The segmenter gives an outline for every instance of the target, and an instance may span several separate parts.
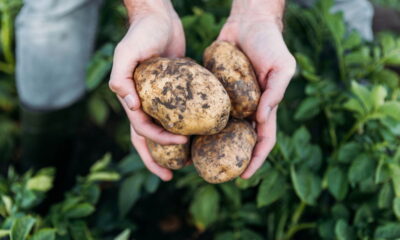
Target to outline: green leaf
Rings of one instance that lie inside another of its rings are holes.
[[[94,172],[90,174],[87,179],[89,182],[102,181],[106,181],[110,182],[117,181],[120,179],[120,175],[118,173],[114,172]]]
[[[320,77],[317,75],[313,73],[311,73],[307,71],[304,71],[301,73],[303,77],[311,82],[315,82],[320,81]]]
[[[389,166],[391,171],[392,181],[394,190],[396,197],[399,197],[400,199],[400,166],[396,164],[390,164]]]
[[[323,239],[334,239],[333,237],[335,233],[335,221],[334,221],[331,219],[327,220],[325,220],[321,221],[318,225],[318,230],[319,234],[322,238]]]
[[[94,206],[88,203],[80,203],[69,209],[65,214],[66,217],[69,218],[82,218],[91,215],[95,210]]]
[[[399,76],[394,71],[387,69],[382,69],[382,70],[375,73],[372,76],[374,80],[382,84],[388,85],[388,87],[393,88],[395,88],[399,83]]]
[[[352,98],[343,104],[344,108],[361,116],[362,116],[366,115],[367,112],[366,111],[359,100]]]
[[[344,58],[346,65],[350,68],[352,68],[353,65],[359,65],[364,66],[368,65],[371,61],[371,52],[369,48],[363,47],[362,48],[350,52],[344,56]]]
[[[309,171],[306,169],[301,169],[300,171],[296,171],[294,165],[292,165],[291,168],[291,177],[297,196],[304,202],[310,205],[314,205],[316,203],[316,199],[319,197],[321,190],[321,182],[320,178],[313,173]]]
[[[293,140],[295,144],[296,145],[301,147],[306,144],[311,140],[311,136],[307,129],[303,126],[296,130],[296,131],[293,135]]]
[[[277,146],[279,150],[282,154],[284,159],[289,161],[294,151],[294,145],[291,138],[288,136],[287,136],[281,132],[278,132],[277,141]]]
[[[343,200],[345,198],[348,191],[348,187],[347,178],[344,172],[338,167],[333,167],[329,169],[327,173],[328,185],[328,189],[333,196],[339,201]]]
[[[393,211],[398,219],[400,220],[400,198],[396,197],[393,201]]]
[[[271,166],[267,163],[266,162],[251,178],[247,179],[237,178],[235,182],[236,186],[241,189],[246,189],[258,185],[263,178],[270,167]]]
[[[90,172],[96,172],[101,171],[107,168],[110,163],[112,158],[111,153],[106,153],[102,158],[95,163],[94,163],[90,169]]]
[[[295,152],[297,153],[297,157],[301,159],[302,160],[304,160],[304,156],[305,156],[309,155],[312,147],[311,146],[309,143],[311,139],[311,136],[307,129],[303,126],[294,132],[292,139],[292,142],[294,146]],[[305,151],[308,150],[310,151]]]
[[[375,168],[375,164],[373,160],[371,159],[369,155],[365,154],[362,154],[357,157],[351,165],[349,171],[348,177],[351,184],[354,184],[359,183],[364,180],[372,176],[373,176]]]
[[[380,190],[378,197],[378,207],[381,209],[388,209],[392,204],[392,200],[394,196],[393,190],[391,184],[389,183],[385,183]]]
[[[355,225],[369,224],[370,223],[374,221],[374,215],[371,209],[367,204],[363,204],[362,206],[358,208],[355,215],[354,220]]]
[[[53,187],[53,176],[40,175],[29,179],[27,183],[26,187],[28,190],[32,190],[36,191],[45,192],[49,190]]]
[[[286,184],[284,176],[281,175],[277,170],[273,169],[269,169],[266,173],[264,178],[258,190],[257,199],[257,205],[258,207],[262,207],[267,206],[274,202],[278,200],[285,194],[286,190]]]
[[[390,101],[385,103],[379,108],[379,110],[382,114],[383,113],[388,116],[393,118],[398,121],[400,121],[400,102],[392,101]]]
[[[356,95],[361,102],[363,106],[367,111],[368,112],[372,109],[373,105],[373,103],[371,97],[371,92],[364,86],[354,81],[352,81],[351,88],[352,88],[352,92]]]
[[[351,228],[345,221],[341,219],[342,220],[337,221],[336,225],[335,226],[335,235],[338,240],[349,240],[354,239],[354,234]]]
[[[132,175],[125,179],[122,183],[119,191],[118,204],[120,212],[120,216],[122,217],[126,215],[130,210],[134,204],[138,199],[140,195],[141,188],[145,180],[145,175],[142,173],[138,173]]]
[[[300,53],[296,53],[295,56],[298,66],[303,70],[312,73],[316,73],[314,65],[311,60],[307,55]]]
[[[332,218],[336,220],[340,220],[340,219],[348,221],[350,217],[350,213],[346,206],[345,205],[340,203],[336,203],[331,209],[331,214]]]
[[[98,87],[101,83],[106,77],[112,66],[112,56],[114,51],[114,47],[113,45],[108,43],[108,44],[104,45],[101,49],[96,52],[89,65],[88,69],[86,82],[87,88],[90,91],[94,90],[97,86]]]
[[[388,165],[382,161],[379,161],[378,167],[376,168],[375,173],[375,183],[383,183],[389,180],[390,178],[390,169]]]
[[[1,195],[1,199],[4,204],[5,207],[5,211],[6,210],[8,214],[11,214],[13,204],[12,200],[9,196],[5,195]]]
[[[86,223],[82,221],[78,221],[80,222],[75,222],[69,226],[70,230],[71,231],[69,231],[72,236],[72,239],[75,240],[93,240],[92,234],[91,233]]]
[[[308,97],[302,101],[295,114],[294,117],[295,120],[299,120],[302,121],[310,119],[316,116],[320,112],[320,108],[321,102],[319,98],[313,97]]]
[[[244,205],[243,205],[238,212],[238,217],[242,220],[247,224],[256,226],[260,226],[260,227],[264,226],[264,222],[262,214],[262,212],[260,212],[259,208],[258,208],[254,205],[256,204],[248,203]]]
[[[28,235],[32,229],[36,221],[36,219],[30,216],[22,216],[24,217],[17,218],[14,222],[11,228],[11,232],[10,237],[11,240],[23,240],[27,239]]]
[[[338,161],[344,163],[348,163],[354,160],[359,154],[362,150],[360,144],[359,144],[355,142],[349,142],[340,147],[340,148],[338,152]]]
[[[145,184],[145,188],[148,193],[154,193],[157,189],[160,183],[160,178],[153,174],[149,174],[147,177]]]
[[[232,182],[229,182],[221,184],[219,186],[224,194],[226,198],[226,201],[232,203],[232,205],[236,208],[240,208],[241,202],[241,193],[238,187]]]
[[[372,87],[371,95],[373,103],[374,109],[376,109],[384,104],[385,100],[385,99],[387,96],[387,92],[386,88],[380,85],[379,85]]]
[[[398,51],[395,53],[390,54],[390,57],[386,58],[385,64],[386,63],[388,65],[392,66],[396,66],[400,65],[400,51]]]
[[[359,33],[355,31],[353,31],[348,37],[344,39],[343,46],[344,49],[346,50],[350,50],[360,45],[361,45],[362,41],[362,38],[361,38]]]
[[[125,157],[119,162],[118,166],[118,170],[121,174],[125,174],[143,169],[145,168],[145,167],[140,157],[137,152],[133,152]]]
[[[88,104],[89,112],[91,118],[94,122],[96,124],[99,126],[104,126],[109,114],[109,109],[107,105],[104,100],[99,97],[95,95],[96,96],[91,97]]]
[[[219,208],[219,203],[220,197],[217,191],[213,185],[206,185],[197,190],[190,205],[190,212],[194,220],[196,227],[201,231],[205,230],[209,226],[215,222],[218,218]]]
[[[11,231],[10,230],[6,230],[0,229],[0,238],[7,237],[9,236]]]
[[[394,240],[400,238],[400,223],[387,223],[383,225],[377,227],[374,234],[374,239],[392,239]]]
[[[131,233],[130,229],[125,229],[124,231],[120,233],[117,237],[114,238],[114,240],[129,240],[130,235]]]
[[[56,234],[56,233],[55,229],[45,228],[46,229],[42,229],[35,233],[29,240],[55,240]]]

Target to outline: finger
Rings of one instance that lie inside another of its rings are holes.
[[[266,76],[265,85],[265,89],[262,94],[258,107],[256,116],[257,122],[266,122],[272,109],[276,107],[282,100],[288,85],[295,71],[287,70],[283,71],[277,70],[273,70]]]
[[[150,172],[151,172],[159,177],[164,181],[169,181],[171,180],[173,176],[172,172],[168,169],[162,167],[155,162],[150,153],[147,146],[145,138],[138,135],[132,127],[131,128],[131,135],[132,143],[139,154],[143,162]]]
[[[236,45],[237,44],[236,39],[237,34],[234,31],[232,26],[228,24],[226,24],[222,29],[217,39],[217,41],[226,41]]]
[[[246,170],[242,173],[241,177],[244,179],[250,178],[262,165],[273,148],[275,144],[276,140],[276,126],[277,110],[276,106],[271,112],[270,116],[266,122],[257,124],[257,128],[258,140],[253,152],[252,158],[249,165]]]
[[[111,74],[109,84],[110,89],[114,92],[125,102],[129,109],[136,110],[140,108],[140,100],[138,96],[136,91],[135,86],[133,79],[133,72],[138,63],[131,51],[124,46],[122,42],[116,46],[114,54],[113,65]]]
[[[167,131],[163,128],[155,124],[152,120],[143,110],[139,109],[134,111],[130,111],[127,106],[125,102],[119,97],[118,97],[136,133],[155,142],[163,145],[178,144],[185,144],[188,140],[187,136],[177,135],[173,134]]]

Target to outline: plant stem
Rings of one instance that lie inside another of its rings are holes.
[[[316,223],[301,223],[303,224],[294,225],[290,228],[284,238],[284,240],[290,240],[298,231],[302,230],[316,227]]]
[[[337,147],[337,138],[335,128],[331,120],[332,113],[331,112],[328,108],[324,108],[324,112],[328,121],[329,134],[330,136],[332,145],[335,150]]]
[[[293,215],[292,216],[292,220],[291,218],[292,225],[296,225],[301,217],[302,213],[303,213],[306,206],[306,203],[302,201],[298,206],[295,211]]]
[[[363,118],[362,120],[357,122],[344,137],[342,141],[342,143],[347,142],[347,140],[349,140],[356,132],[365,122],[365,121]]]

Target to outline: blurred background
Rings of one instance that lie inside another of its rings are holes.
[[[117,240],[138,239],[215,239],[219,240],[298,239],[400,239],[400,94],[399,82],[400,64],[400,2],[396,0],[373,0],[374,12],[372,25],[373,39],[367,39],[359,32],[352,29],[341,11],[332,11],[334,1],[320,0],[311,6],[299,5],[291,1],[287,4],[284,33],[286,41],[298,64],[297,72],[288,89],[278,114],[279,133],[277,145],[262,168],[249,180],[238,179],[224,184],[212,185],[203,181],[192,166],[176,171],[172,181],[165,183],[147,171],[131,145],[128,122],[117,100],[107,85],[114,48],[128,27],[126,13],[120,1],[106,0],[102,5],[94,53],[87,68],[86,87],[88,92],[81,115],[84,119],[74,131],[79,135],[69,153],[73,159],[72,164],[65,164],[63,156],[49,168],[29,170],[21,166],[21,144],[24,140],[21,128],[21,116],[15,83],[15,44],[14,21],[23,3],[19,0],[0,0],[0,239],[51,239],[113,239]],[[200,0],[194,1],[172,0],[184,26],[187,42],[187,56],[201,62],[203,50],[215,40],[229,12],[231,0]],[[65,124],[60,127],[68,131],[69,125]]]

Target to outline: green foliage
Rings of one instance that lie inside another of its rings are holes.
[[[83,220],[94,214],[96,205],[99,200],[101,192],[100,183],[105,181],[110,182],[115,181],[119,179],[119,174],[110,168],[109,163],[111,159],[109,153],[91,167],[89,174],[85,177],[80,177],[75,187],[65,194],[65,198],[60,202],[56,203],[49,207],[49,211],[47,215],[40,216],[35,213],[35,208],[39,206],[44,207],[45,194],[51,190],[53,183],[54,169],[50,168],[46,168],[39,171],[34,174],[31,170],[22,176],[17,175],[11,167],[7,178],[0,178],[0,194],[1,198],[0,207],[0,236],[8,236],[13,240],[36,240],[67,239],[97,239],[96,234],[90,230],[89,224]],[[129,236],[129,232],[125,232],[124,236]],[[101,174],[102,177],[92,177]],[[123,240],[123,236],[119,237]]]
[[[191,166],[174,172],[174,181],[164,184],[146,169],[136,152],[132,151],[117,163],[112,162],[111,155],[106,155],[92,166],[85,177],[79,177],[75,187],[64,193],[64,199],[51,205],[47,214],[37,211],[53,187],[55,172],[51,167],[36,172],[30,171],[20,176],[10,166],[6,177],[0,177],[0,237],[11,239],[105,239],[126,240],[144,230],[136,231],[141,209],[146,202],[152,202],[161,212],[178,207],[185,225],[193,226],[196,233],[190,237],[204,234],[218,240],[277,239],[400,239],[400,148],[400,82],[396,67],[400,66],[400,38],[388,33],[377,36],[374,42],[364,42],[356,32],[348,32],[341,14],[330,14],[331,0],[323,0],[309,10],[290,3],[287,9],[285,39],[298,64],[298,71],[287,91],[284,102],[280,104],[278,121],[279,127],[276,146],[261,169],[250,179],[238,179],[224,184],[212,185],[205,183]],[[107,82],[112,62],[113,48],[124,33],[125,12],[118,1],[105,1],[97,50],[88,67],[87,87],[89,91],[88,119],[98,127],[108,131],[121,150],[126,151],[130,146],[128,123],[116,98],[108,89]],[[12,22],[20,5],[20,1],[0,1],[1,26],[0,39],[2,47],[0,65],[2,80],[0,84],[0,159],[8,160],[18,151],[16,141],[20,131],[16,115],[18,104],[12,75],[14,68]],[[229,12],[230,0],[202,1],[175,0],[174,3],[182,19],[187,39],[187,55],[201,62],[203,51],[217,36]],[[162,219],[155,219],[151,229],[156,232]],[[110,197],[106,201],[102,196]]]

